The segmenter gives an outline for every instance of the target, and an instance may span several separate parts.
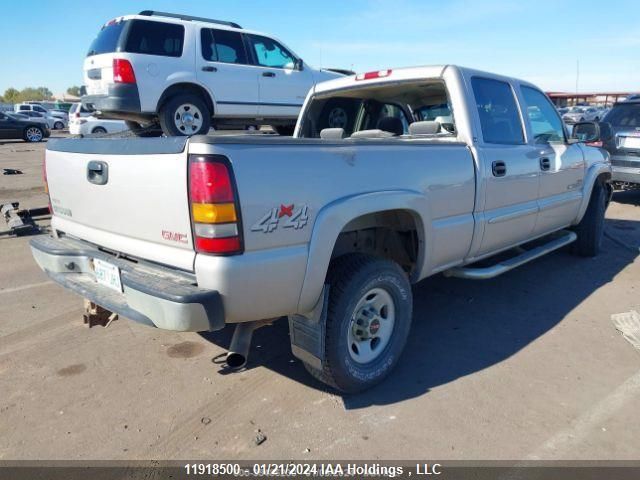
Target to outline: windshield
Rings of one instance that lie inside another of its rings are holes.
[[[87,54],[87,57],[106,53],[111,53],[117,51],[120,36],[126,22],[118,22],[116,23],[111,23],[103,27],[92,43]]]
[[[629,104],[617,104],[607,113],[602,121],[610,124],[614,127],[623,127],[633,128],[640,127],[640,103],[633,103]]]

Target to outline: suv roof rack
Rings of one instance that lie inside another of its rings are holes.
[[[220,24],[240,29],[242,28],[240,25],[234,22],[224,21],[217,20],[208,18],[191,16],[150,10],[144,10],[139,13],[139,15],[148,16],[159,16],[164,17],[175,18],[187,21],[197,21]]]

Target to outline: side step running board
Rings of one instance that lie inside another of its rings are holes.
[[[483,280],[493,278],[507,272],[528,262],[549,253],[573,242],[577,239],[577,235],[571,231],[561,231],[561,236],[557,236],[548,242],[530,250],[525,251],[521,254],[491,266],[482,268],[464,267],[458,267],[450,269],[444,272],[444,276],[478,280]]]

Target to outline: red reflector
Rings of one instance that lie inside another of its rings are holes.
[[[113,79],[115,83],[136,83],[136,80],[133,68],[131,64],[128,60],[124,59],[113,59]]]
[[[192,203],[217,203],[234,202],[234,195],[230,176],[227,168],[225,164],[216,162],[198,161],[194,161],[190,163],[190,193]]]
[[[217,238],[212,238],[196,237],[195,241],[196,245],[196,249],[198,252],[211,253],[235,253],[241,251],[241,243],[239,237]]]
[[[601,147],[603,146],[603,142],[601,141],[598,141],[594,142],[586,143],[586,145],[596,147]]]

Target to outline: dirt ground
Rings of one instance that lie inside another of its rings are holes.
[[[608,211],[603,253],[595,259],[581,259],[559,251],[491,281],[475,282],[436,276],[414,286],[415,310],[413,331],[399,366],[387,381],[367,393],[341,397],[313,380],[290,352],[286,320],[256,332],[247,370],[227,375],[218,362],[230,342],[231,330],[212,334],[174,333],[145,327],[122,318],[105,328],[82,325],[82,299],[49,281],[30,257],[29,237],[0,237],[0,459],[399,459],[422,458],[455,459],[634,459],[640,458],[640,353],[615,330],[610,315],[640,309],[640,192],[617,193]],[[0,176],[0,203],[18,200],[24,208],[47,205],[41,185],[41,163],[45,144],[0,141],[0,168],[19,168],[24,175]],[[267,437],[263,443],[255,442],[259,433]]]

